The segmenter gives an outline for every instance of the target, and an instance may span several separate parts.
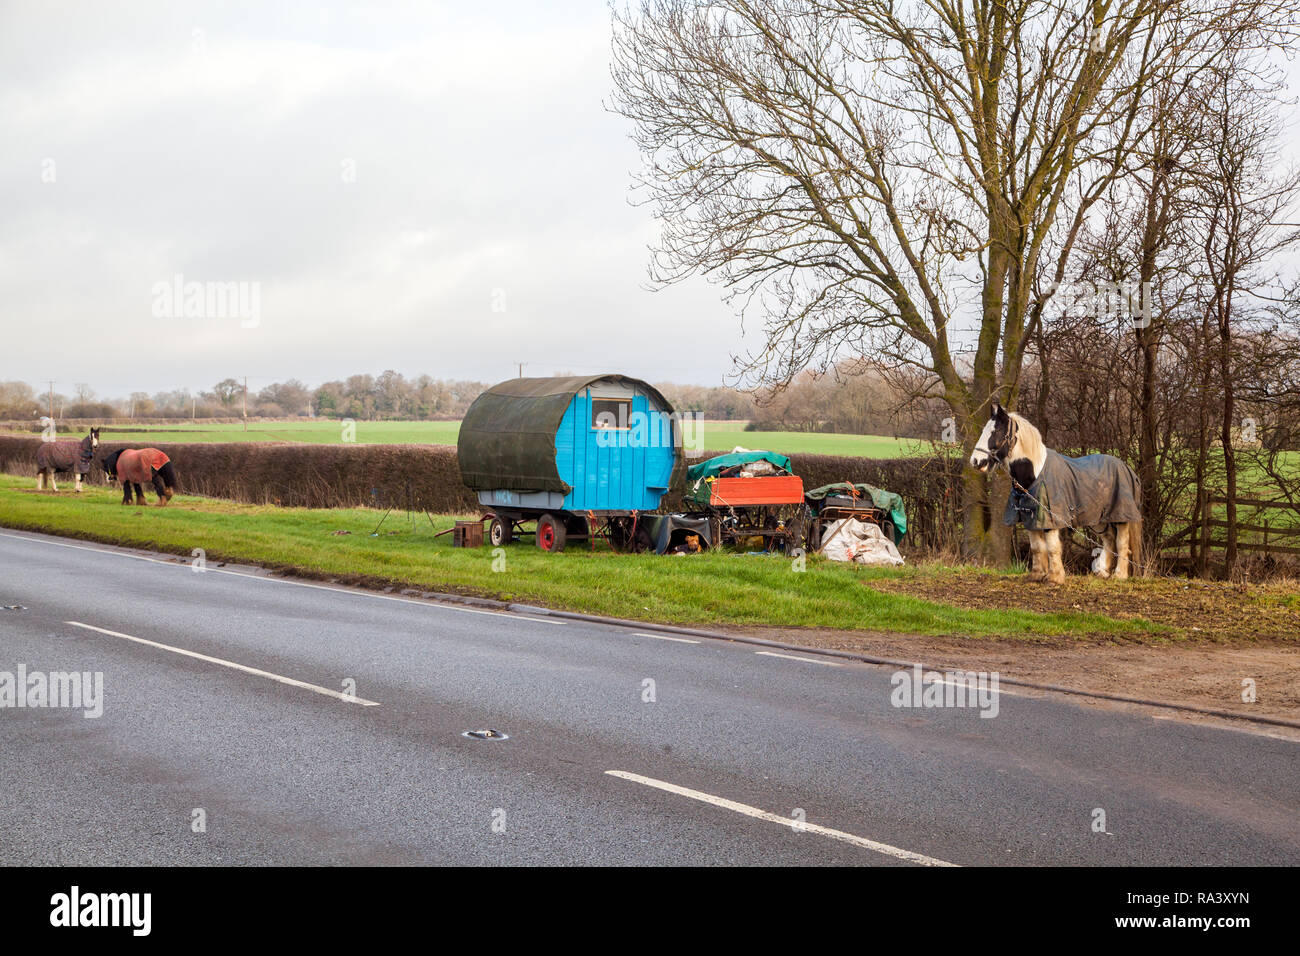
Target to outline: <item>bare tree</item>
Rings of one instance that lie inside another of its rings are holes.
[[[1233,57],[1222,65],[1209,84],[1206,113],[1213,121],[1202,152],[1204,173],[1199,190],[1200,251],[1203,256],[1206,284],[1202,300],[1207,325],[1216,337],[1215,362],[1221,397],[1219,439],[1222,449],[1226,506],[1225,574],[1231,575],[1237,560],[1238,536],[1236,447],[1238,426],[1236,383],[1242,372],[1235,335],[1261,321],[1267,322],[1267,290],[1273,278],[1265,268],[1281,251],[1300,242],[1300,230],[1281,224],[1300,191],[1300,176],[1293,170],[1277,173],[1277,143],[1282,126],[1272,94],[1282,83],[1261,75],[1260,55],[1236,50]]]
[[[641,181],[658,210],[664,233],[651,273],[663,282],[702,272],[720,279],[744,309],[760,310],[764,346],[740,360],[741,374],[767,386],[785,386],[804,368],[824,369],[847,355],[920,371],[953,413],[967,450],[973,446],[993,395],[1014,403],[1026,352],[1045,303],[1069,269],[1076,239],[1092,207],[1127,167],[1151,129],[1149,93],[1159,86],[1173,96],[1244,35],[1265,36],[1289,22],[1291,0],[1117,0],[1113,2],[893,0],[644,0],[638,8],[616,10],[613,68],[617,110],[632,120],[648,168]],[[971,470],[964,477],[964,534],[968,551],[1006,555],[1009,538],[990,512],[986,480]]]

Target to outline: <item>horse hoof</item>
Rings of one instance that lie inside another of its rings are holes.
[[[1028,582],[1037,583],[1044,581],[1046,579],[1046,575],[1042,572],[1032,571],[1027,576]]]

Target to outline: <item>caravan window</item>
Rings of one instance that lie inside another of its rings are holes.
[[[619,399],[597,398],[591,398],[592,424],[592,429],[628,429],[630,425],[631,400],[627,399]]]

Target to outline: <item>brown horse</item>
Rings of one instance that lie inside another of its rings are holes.
[[[44,490],[46,477],[48,473],[51,490],[57,492],[56,473],[71,472],[75,475],[75,492],[81,492],[83,479],[88,476],[99,441],[99,429],[93,427],[87,436],[78,442],[73,440],[59,441],[43,441],[36,454],[38,490]]]
[[[112,453],[104,459],[103,465],[110,482],[120,479],[124,492],[123,505],[132,504],[132,488],[138,505],[146,505],[142,485],[146,482],[151,483],[158,495],[157,506],[165,506],[174,494],[177,484],[174,467],[165,453],[155,448],[129,449]]]

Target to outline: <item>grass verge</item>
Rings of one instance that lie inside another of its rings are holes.
[[[411,524],[403,512],[390,513],[376,537],[371,536],[383,513],[370,509],[312,509],[259,506],[178,495],[167,508],[121,506],[118,491],[93,485],[81,494],[36,492],[32,479],[0,474],[0,526],[152,549],[188,557],[198,547],[210,562],[233,561],[363,585],[402,586],[496,598],[589,613],[678,624],[893,631],[915,634],[1010,638],[1031,641],[1082,635],[1113,635],[1129,641],[1164,641],[1167,628],[1142,618],[1118,619],[1104,614],[1063,610],[1046,613],[1006,608],[965,608],[870,585],[943,573],[939,568],[870,569],[811,559],[801,574],[783,557],[720,552],[686,557],[615,554],[602,544],[592,551],[578,544],[556,556],[542,553],[525,539],[495,555],[492,548],[454,549],[449,535],[434,539],[434,531],[451,527],[453,517],[434,516],[434,528],[422,514]]]

